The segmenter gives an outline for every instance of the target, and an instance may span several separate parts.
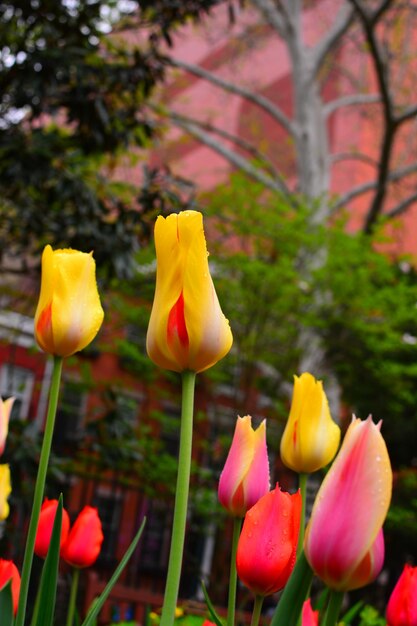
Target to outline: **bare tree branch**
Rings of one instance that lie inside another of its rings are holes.
[[[288,190],[282,183],[280,179],[275,179],[265,173],[262,169],[255,166],[247,159],[229,148],[224,144],[215,139],[214,137],[192,122],[177,119],[173,121],[176,125],[197,139],[203,144],[212,149],[219,154],[234,166],[245,172],[254,179],[264,184],[266,188],[276,191],[287,196]]]
[[[381,143],[380,150],[377,184],[372,202],[365,218],[363,227],[364,231],[370,233],[374,227],[378,217],[382,211],[387,189],[387,184],[390,177],[390,163],[394,146],[395,133],[398,128],[398,122],[395,117],[393,100],[390,89],[390,81],[389,66],[379,43],[376,30],[379,20],[391,3],[391,0],[383,0],[378,8],[372,12],[366,10],[362,0],[350,0],[360,20],[373,63],[381,95],[381,99],[384,122],[384,131]]]
[[[331,101],[327,102],[323,107],[323,113],[325,117],[329,116],[333,113],[340,108],[347,106],[366,104],[371,104],[381,102],[381,98],[379,94],[349,94],[351,95],[346,95]]]
[[[417,105],[413,105],[408,107],[403,111],[403,112],[396,117],[396,120],[398,124],[399,125],[406,121],[407,121],[417,116]]]
[[[327,55],[334,47],[336,45],[340,43],[340,39],[347,30],[353,21],[354,13],[353,7],[347,4],[343,4],[340,8],[332,26],[327,33],[316,45],[312,52],[312,71],[314,75],[317,75]]]
[[[292,25],[288,15],[287,9],[282,7],[281,0],[276,4],[271,0],[252,0],[252,2],[263,16],[266,21],[278,34],[281,38],[285,39],[287,32],[292,29]],[[278,5],[282,8],[281,9],[277,7]]]
[[[367,192],[375,190],[379,183],[377,178],[373,180],[364,183],[353,188],[341,196],[332,206],[332,212],[335,212],[339,209],[344,206],[357,197]],[[394,182],[406,177],[407,176],[417,172],[417,162],[411,164],[390,172],[388,178],[389,182]]]
[[[285,188],[288,195],[291,193],[282,177],[268,157],[259,150],[251,143],[229,132],[219,128],[208,122],[202,121],[195,118],[188,117],[180,114],[175,111],[164,108],[163,115],[167,116],[173,122],[179,122],[190,123],[197,126],[203,130],[217,135],[243,149],[255,159],[262,163],[262,164],[271,176],[271,177],[280,179],[282,184]],[[152,107],[156,110],[156,107]]]
[[[230,93],[236,94],[258,106],[266,112],[288,132],[293,137],[295,133],[295,129],[291,121],[283,112],[280,108],[275,105],[268,99],[250,90],[230,82],[196,65],[187,63],[177,59],[170,58],[168,61],[172,66],[177,67],[206,80]]]
[[[379,166],[376,160],[362,153],[347,152],[345,153],[341,153],[333,154],[330,159],[332,163],[349,160],[357,160],[363,162],[376,168]]]
[[[402,201],[393,208],[388,212],[386,213],[386,217],[390,218],[394,218],[399,216],[409,209],[410,205],[417,202],[417,192],[416,192]]]

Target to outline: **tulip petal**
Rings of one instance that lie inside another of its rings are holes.
[[[8,498],[10,495],[12,490],[11,485],[11,481],[10,468],[8,464],[1,464],[0,467],[0,521],[4,520],[8,517],[10,509],[9,510]]]
[[[322,382],[317,380],[310,374],[306,372],[299,377],[294,376],[294,390],[290,413],[281,441],[280,450],[283,463],[294,471],[302,473],[311,473],[327,465],[336,454],[340,439],[340,428],[331,418],[327,398],[324,392]]]
[[[178,214],[172,214],[165,218],[158,216],[155,226],[155,245],[157,257],[157,272],[155,294],[147,336],[147,350],[151,359],[161,367],[176,371],[188,369],[198,372],[211,367],[229,351],[232,344],[232,337],[229,325],[221,310],[210,274],[208,264],[208,256],[201,213],[194,211],[185,211]]]
[[[67,357],[84,348],[94,339],[102,323],[104,314],[100,302],[95,276],[95,264],[92,255],[75,250],[66,249],[53,251],[49,244],[44,250],[42,257],[42,276],[40,294],[35,317],[35,337],[40,347],[48,353],[63,357]]]
[[[370,417],[365,421],[354,419],[349,427],[340,451],[318,492],[305,538],[305,550],[308,561],[318,576],[334,589],[346,590],[351,576],[371,548],[381,528],[387,513],[391,496],[392,482],[392,474],[388,453],[378,425],[374,425]]]
[[[370,549],[356,568],[351,572],[349,577],[344,584],[350,590],[358,589],[374,581],[379,574],[383,566],[385,553],[384,538],[382,529],[381,529]]]
[[[390,596],[386,611],[386,615],[388,626],[415,626],[417,623],[417,567],[406,564]]]
[[[238,576],[247,587],[254,593],[260,595],[268,595],[276,592],[284,587],[290,575],[295,563],[301,511],[301,493],[291,494],[281,491],[278,486],[265,495],[247,512],[239,540],[236,561]]]
[[[266,440],[266,420],[263,420],[257,429],[253,433],[253,456],[250,470],[247,474],[244,482],[245,500],[247,509],[252,507],[263,495],[269,491],[270,484],[269,471],[269,465]]]
[[[5,447],[8,433],[10,416],[13,406],[15,398],[14,397],[10,397],[5,400],[0,399],[0,455],[3,454]]]
[[[253,446],[253,432],[251,424],[251,416],[248,415],[244,417],[238,417],[236,424],[232,442],[227,459],[219,480],[218,494],[220,503],[224,505],[230,512],[237,511],[235,515],[245,515],[246,509],[241,513],[244,502],[244,496],[242,483],[250,468],[253,458],[254,451]],[[237,493],[239,486],[242,489]]]

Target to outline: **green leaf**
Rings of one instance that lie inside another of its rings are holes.
[[[217,613],[212,602],[211,601],[208,594],[207,590],[203,581],[201,581],[202,588],[205,599],[210,615],[211,619],[214,621],[217,626],[224,626],[223,622]]]
[[[146,521],[145,517],[137,533],[116,569],[105,588],[99,597],[90,608],[86,618],[82,624],[82,626],[93,626],[96,617],[98,616],[99,612],[110,594],[113,587],[116,583],[128,561],[132,555],[135,549],[143,531]]]
[[[359,601],[353,605],[343,616],[342,620],[343,624],[349,625],[353,620],[360,612],[364,606],[364,602],[363,601]]]
[[[13,626],[14,617],[13,614],[13,604],[11,586],[11,578],[2,588],[0,591],[0,606],[1,626]]]
[[[273,616],[271,626],[296,626],[301,614],[303,604],[309,592],[314,573],[308,563],[303,551],[300,555],[297,561],[291,576],[283,592]]]
[[[35,605],[35,609],[32,619],[31,626],[52,626],[53,622],[56,598],[57,579],[59,562],[62,519],[63,499],[61,493],[57,508],[49,547],[43,568]]]

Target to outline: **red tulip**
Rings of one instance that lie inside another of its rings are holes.
[[[393,590],[388,603],[386,613],[386,618],[389,626],[417,626],[417,567],[412,567],[406,564],[401,575],[398,580]]]
[[[97,509],[86,505],[79,514],[70,531],[67,539],[61,549],[61,556],[66,562],[75,567],[82,568],[91,566],[96,560],[100,552],[103,539],[102,526]]]
[[[11,587],[13,605],[14,615],[17,611],[20,589],[20,584],[21,582],[20,575],[17,568],[13,562],[11,561],[0,559],[0,590],[4,587],[10,579],[12,580]]]
[[[42,505],[39,520],[35,542],[34,551],[36,555],[44,559],[45,559],[49,548],[56,512],[58,504],[58,500],[50,500],[46,499]],[[66,541],[69,532],[70,522],[67,511],[63,508],[62,513],[62,520],[60,546]]]
[[[312,610],[311,602],[310,598],[304,602],[302,612],[302,626],[319,626],[319,611]]]
[[[271,595],[284,587],[290,575],[295,563],[301,512],[301,496],[299,491],[292,495],[286,492],[282,492],[277,484],[275,489],[265,495],[247,512],[238,544],[236,565],[239,578],[255,595]]]

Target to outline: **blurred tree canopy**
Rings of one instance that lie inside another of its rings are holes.
[[[145,106],[154,88],[164,77],[164,60],[159,50],[161,42],[169,41],[169,32],[178,24],[195,17],[215,3],[208,1],[171,2],[167,0],[140,3],[114,0],[18,0],[14,2],[0,2],[0,204],[1,215],[0,242],[3,265],[5,256],[28,259],[39,252],[46,242],[56,246],[69,246],[81,249],[94,249],[98,265],[112,275],[127,276],[131,268],[132,254],[149,233],[146,213],[163,210],[168,199],[171,208],[180,194],[165,191],[158,172],[150,170],[145,173],[142,190],[136,185],[123,184],[113,175],[119,156],[129,150],[146,146],[156,133],[155,125]],[[134,22],[135,36],[129,36]]]

